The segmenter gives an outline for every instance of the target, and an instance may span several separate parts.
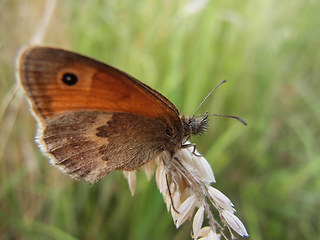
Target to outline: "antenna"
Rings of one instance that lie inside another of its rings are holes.
[[[225,80],[222,81],[209,92],[209,93],[200,104],[193,115],[193,117],[194,117],[196,113],[197,113],[199,109],[207,99],[212,93],[214,91],[221,85],[227,81]]]
[[[220,117],[231,118],[235,119],[239,121],[246,126],[247,124],[242,118],[235,116],[231,115],[217,114],[208,114],[208,112],[204,113],[206,114],[202,114],[195,116],[199,109],[207,99],[212,93],[214,91],[221,85],[226,82],[226,80],[222,80],[218,85],[214,87],[204,99],[198,107],[193,115],[193,117],[202,117],[215,116]]]
[[[220,117],[231,118],[235,119],[239,121],[246,126],[247,124],[242,118],[235,116],[231,115],[217,114],[210,114],[207,113],[199,115],[196,117],[207,116],[216,116]]]

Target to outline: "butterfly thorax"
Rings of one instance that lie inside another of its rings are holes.
[[[205,131],[206,131],[208,123],[208,115],[204,115],[200,117],[192,116],[180,116],[182,122],[184,134],[184,136],[195,135],[200,135]]]

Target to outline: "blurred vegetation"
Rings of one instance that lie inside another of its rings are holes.
[[[44,40],[44,44],[67,48],[95,58],[115,66],[131,74],[164,94],[185,114],[192,114],[207,93],[223,79],[229,80],[215,92],[201,108],[200,112],[232,114],[242,117],[250,124],[246,127],[231,119],[212,118],[206,135],[192,139],[213,167],[217,182],[215,186],[227,195],[234,203],[239,217],[245,224],[252,239],[320,239],[320,95],[320,14],[320,1],[274,0],[238,1],[231,0],[199,1],[96,0],[86,1],[58,1]],[[122,173],[113,172],[100,182],[92,186],[71,179],[50,166],[46,158],[41,155],[33,140],[35,124],[20,90],[15,98],[11,98],[15,82],[15,59],[18,49],[29,42],[42,17],[45,1],[11,0],[1,0],[0,5],[0,95],[1,99],[0,122],[0,239],[120,239],[139,240],[190,239],[191,224],[187,223],[176,230],[153,179],[148,183],[143,173],[139,174],[136,194],[132,198]]]

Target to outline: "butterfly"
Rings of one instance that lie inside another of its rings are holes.
[[[188,117],[180,114],[176,107],[163,95],[126,73],[111,66],[73,52],[56,48],[37,46],[33,46],[23,49],[20,53],[18,59],[18,79],[26,95],[38,125],[36,139],[42,152],[50,159],[52,164],[67,174],[77,179],[92,183],[97,182],[111,171],[116,170],[132,171],[138,169],[161,153],[166,152],[172,158],[180,148],[192,147],[186,141],[190,135],[201,134],[206,128],[208,121],[208,114]]]

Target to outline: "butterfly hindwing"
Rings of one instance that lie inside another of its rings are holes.
[[[45,121],[45,127],[41,129],[38,135],[38,141],[43,152],[50,157],[52,163],[61,169],[66,173],[76,178],[93,183],[99,180],[112,170],[133,170],[138,168],[148,161],[152,159],[158,154],[166,148],[166,126],[162,121],[147,118],[126,113],[103,113],[95,111],[71,111],[67,113],[58,115]],[[140,133],[144,130],[144,134]]]

